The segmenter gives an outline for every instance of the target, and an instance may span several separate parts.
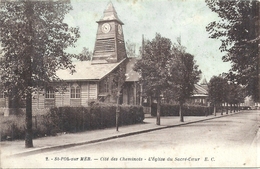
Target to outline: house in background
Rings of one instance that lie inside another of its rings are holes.
[[[208,92],[207,88],[208,89],[206,84],[200,84],[202,85],[196,84],[193,86],[195,87],[193,91],[193,94],[187,102],[192,104],[196,104],[201,105],[208,106]]]

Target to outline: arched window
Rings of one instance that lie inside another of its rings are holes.
[[[45,98],[54,98],[54,90],[52,89],[46,89],[45,92]]]
[[[72,85],[70,90],[70,94],[71,98],[80,98],[80,95],[81,91],[80,86],[76,85]]]

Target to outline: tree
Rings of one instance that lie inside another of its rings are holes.
[[[220,104],[221,104],[222,107],[222,103],[226,101],[227,95],[227,87],[228,83],[227,82],[223,77],[219,76],[213,76],[210,80],[208,87],[209,96],[209,100],[213,103],[214,107],[214,114],[216,117],[216,106]]]
[[[116,131],[118,131],[119,125],[120,108],[120,98],[122,94],[121,93],[125,82],[126,76],[125,77],[126,67],[126,62],[122,62],[124,63],[121,63],[114,73],[112,73],[113,84],[112,95],[113,96],[116,98],[116,105],[117,103],[116,112]]]
[[[128,40],[126,42],[126,52],[128,57],[136,57],[136,49],[135,51],[136,47],[136,44]]]
[[[232,112],[232,107],[234,112],[235,110],[235,106],[237,106],[238,108],[239,103],[243,102],[245,96],[243,90],[243,88],[239,85],[235,83],[230,82],[232,83],[228,84],[228,95],[227,99],[229,104],[230,104],[230,112]]]
[[[83,48],[83,49],[81,53],[77,56],[75,57],[79,60],[82,61],[86,61],[91,60],[92,56],[92,52],[91,51],[90,52],[88,48],[84,47]]]
[[[180,121],[184,123],[183,111],[182,113],[182,108],[187,99],[192,95],[194,88],[194,84],[195,84],[199,81],[201,72],[198,68],[198,66],[194,60],[194,56],[190,54],[185,52],[185,48],[179,43],[179,45],[174,45],[173,48],[173,53],[174,57],[172,57],[168,63],[168,71],[167,78],[168,86],[165,95],[170,95],[171,98],[175,98],[175,99],[179,104],[179,109]]]
[[[228,1],[224,0],[206,0],[208,7],[214,12],[216,12],[221,19],[220,21],[214,21],[209,24],[206,28],[210,35],[210,38],[220,39],[221,43],[220,50],[226,54],[222,57],[223,61],[232,63],[232,67],[229,74],[229,79],[240,84],[244,85],[248,95],[252,96],[255,101],[260,101],[260,92],[259,83],[260,79],[259,74],[259,63],[260,65],[259,50],[260,39],[259,30],[260,24],[259,11],[259,6],[260,2],[256,0],[249,1],[237,0]]]
[[[150,41],[148,40],[144,43],[143,50],[142,59],[138,60],[135,66],[134,70],[140,73],[141,74],[140,83],[144,86],[143,91],[147,96],[149,96],[153,97],[157,99],[157,115],[156,124],[160,126],[160,114],[161,96],[163,92],[167,86],[167,74],[168,72],[166,67],[169,61],[172,56],[172,43],[171,43],[170,39],[162,37],[160,34],[156,33],[156,34],[155,38]]]
[[[58,80],[56,73],[57,70],[67,68],[73,70],[73,65],[71,59],[76,56],[63,51],[68,47],[73,47],[79,36],[78,28],[70,28],[67,24],[63,22],[64,17],[72,8],[69,1],[36,1],[25,0],[21,1],[1,1],[0,6],[0,41],[2,46],[3,56],[3,60],[0,65],[1,81],[10,94],[13,89],[17,88],[18,92],[15,94],[26,98],[26,124],[25,147],[33,147],[32,134],[32,92],[39,86],[48,86],[50,81]]]

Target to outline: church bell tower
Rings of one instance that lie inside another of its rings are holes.
[[[104,12],[103,16],[98,22],[97,20],[98,26],[98,28],[96,36],[96,40],[93,54],[92,63],[93,64],[97,64],[114,63],[119,62],[123,59],[127,57],[126,54],[125,44],[124,39],[122,25],[124,25],[122,21],[118,18],[117,13],[114,8],[113,4],[110,1],[107,7]]]

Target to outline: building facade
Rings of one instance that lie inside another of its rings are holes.
[[[127,57],[123,28],[124,23],[120,20],[112,3],[110,2],[105,9],[102,18],[96,23],[98,24],[95,43],[92,60],[90,61],[80,61],[74,62],[75,66],[75,73],[71,74],[69,70],[61,70],[57,71],[57,76],[63,81],[59,82],[53,82],[53,86],[40,89],[40,88],[33,93],[32,104],[33,109],[41,110],[48,109],[52,107],[73,106],[83,106],[87,107],[92,101],[116,103],[116,91],[118,87],[118,80],[120,73],[124,75],[125,81],[121,91],[120,100],[120,104],[139,105],[143,105],[146,112],[150,113],[150,108],[153,101],[149,98],[142,97],[142,89],[138,82],[140,77],[140,75],[132,69],[138,58],[131,58]],[[199,85],[195,85],[195,89],[192,97],[189,102],[192,103],[206,105],[207,103],[207,98],[208,94],[206,89]],[[2,91],[0,94],[0,111],[6,108],[12,108],[14,104],[10,104],[10,98],[7,98]]]
[[[98,26],[92,60],[90,61],[79,61],[75,62],[75,73],[70,74],[70,70],[57,70],[57,76],[63,81],[59,82],[53,82],[53,87],[51,87],[40,89],[33,93],[32,104],[33,110],[38,109],[47,109],[52,107],[71,106],[88,106],[90,102],[95,101],[116,103],[116,91],[118,87],[119,75],[124,75],[125,80],[125,84],[121,90],[120,101],[121,104],[138,104],[139,100],[137,97],[138,90],[137,83],[138,79],[132,73],[131,68],[136,60],[127,57],[125,45],[123,27],[124,23],[118,18],[117,13],[112,3],[110,2],[104,11],[102,18],[97,22]],[[0,107],[4,108],[8,108],[10,107],[8,103],[10,99],[6,98],[2,92],[0,95]]]

